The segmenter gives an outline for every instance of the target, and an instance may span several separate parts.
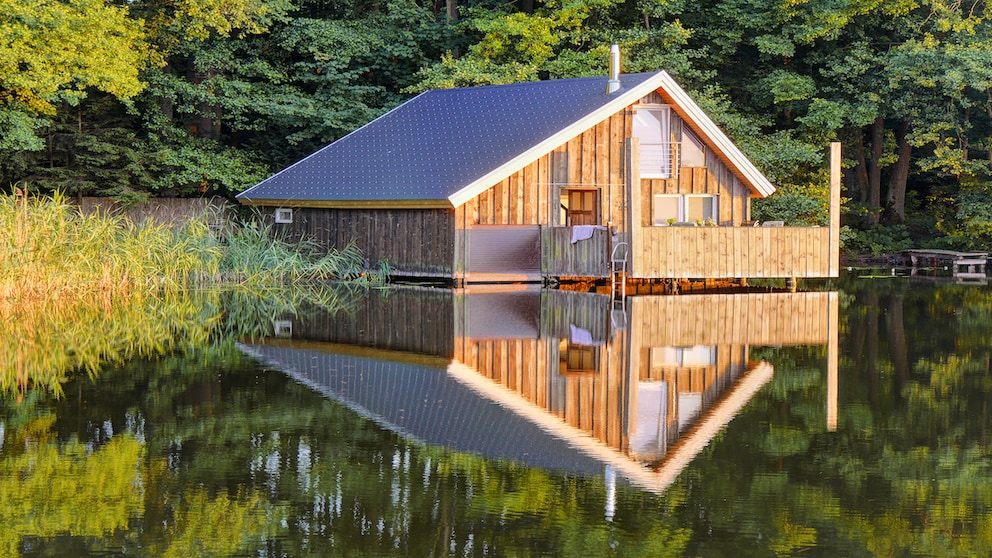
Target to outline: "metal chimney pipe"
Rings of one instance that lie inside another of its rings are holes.
[[[613,44],[610,49],[609,78],[607,85],[607,94],[611,94],[617,91],[620,87],[619,75],[620,73],[620,52],[618,44]]]

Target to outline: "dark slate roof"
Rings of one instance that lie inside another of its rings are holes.
[[[645,93],[633,90],[665,72],[620,75],[621,88],[613,94],[606,94],[607,76],[427,91],[364,126],[261,182],[238,196],[242,201],[264,200],[385,202],[410,200],[447,202],[451,196],[608,105],[617,105],[618,110]]]

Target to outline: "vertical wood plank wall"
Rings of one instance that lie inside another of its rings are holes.
[[[619,230],[627,230],[625,181],[627,170],[625,141],[632,135],[634,104],[608,118],[560,146],[456,209],[457,228],[467,229],[475,225],[535,224],[560,227],[559,200],[561,190],[568,187],[600,190],[600,213],[603,226],[611,223]],[[738,223],[747,219],[750,192],[706,145],[706,167],[684,167],[679,178],[641,180],[640,199],[646,210],[642,212],[641,226],[650,226],[652,194],[713,194],[719,197],[718,208],[721,222]],[[681,129],[681,119],[673,114],[672,131]],[[679,140],[673,133],[672,141]]]
[[[407,288],[391,289],[388,296],[360,295],[351,300],[352,305],[332,315],[322,308],[307,306],[300,308],[292,318],[294,338],[309,341],[345,344],[357,347],[407,352],[411,354],[445,358],[451,358],[454,353],[455,333],[453,310],[454,293],[449,289]]]
[[[448,277],[452,276],[455,247],[454,211],[449,209],[349,209],[293,208],[293,223],[283,224],[274,222],[274,207],[263,208],[263,221],[271,226],[274,234],[293,243],[303,238],[309,239],[325,250],[340,249],[353,242],[362,250],[373,266],[384,258],[399,275],[429,277]]]
[[[647,317],[632,320],[635,337],[641,347],[712,345],[722,344],[768,346],[811,344],[824,344],[830,340],[831,324],[831,307],[837,305],[837,294],[830,292],[793,293],[696,294],[681,296],[637,296],[630,299],[631,315]]]
[[[827,227],[660,227],[646,227],[635,232],[634,254],[630,276],[637,278],[759,278],[826,277],[832,276],[830,242],[831,229]]]

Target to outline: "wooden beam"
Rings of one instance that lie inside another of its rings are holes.
[[[840,142],[832,142],[830,153],[830,230],[829,253],[829,277],[839,277],[839,249],[840,239],[839,235],[840,223],[840,199],[841,177],[841,164],[842,154]]]
[[[626,140],[627,192],[627,200],[629,220],[626,224],[626,228],[629,234],[629,249],[628,254],[632,261],[628,262],[631,275],[636,277],[641,276],[640,271],[633,271],[641,269],[638,256],[643,255],[641,216],[642,211],[639,160],[639,138],[630,137]]]

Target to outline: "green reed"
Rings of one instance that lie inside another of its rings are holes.
[[[137,227],[124,217],[81,213],[58,194],[50,199],[0,196],[0,393],[22,392],[35,385],[59,394],[67,375],[79,369],[94,375],[103,364],[201,346],[222,335],[257,334],[257,326],[226,318],[227,309],[234,309],[232,318],[256,317],[287,311],[288,306],[308,298],[324,306],[338,303],[321,282],[338,281],[367,286],[382,283],[389,269],[383,265],[368,271],[359,251],[351,247],[339,253],[320,255],[312,245],[291,246],[272,241],[265,229],[252,226],[237,226],[220,238],[201,220],[194,219],[177,229],[152,223]],[[301,291],[312,295],[274,296],[274,291],[297,291],[301,282],[309,285]]]

